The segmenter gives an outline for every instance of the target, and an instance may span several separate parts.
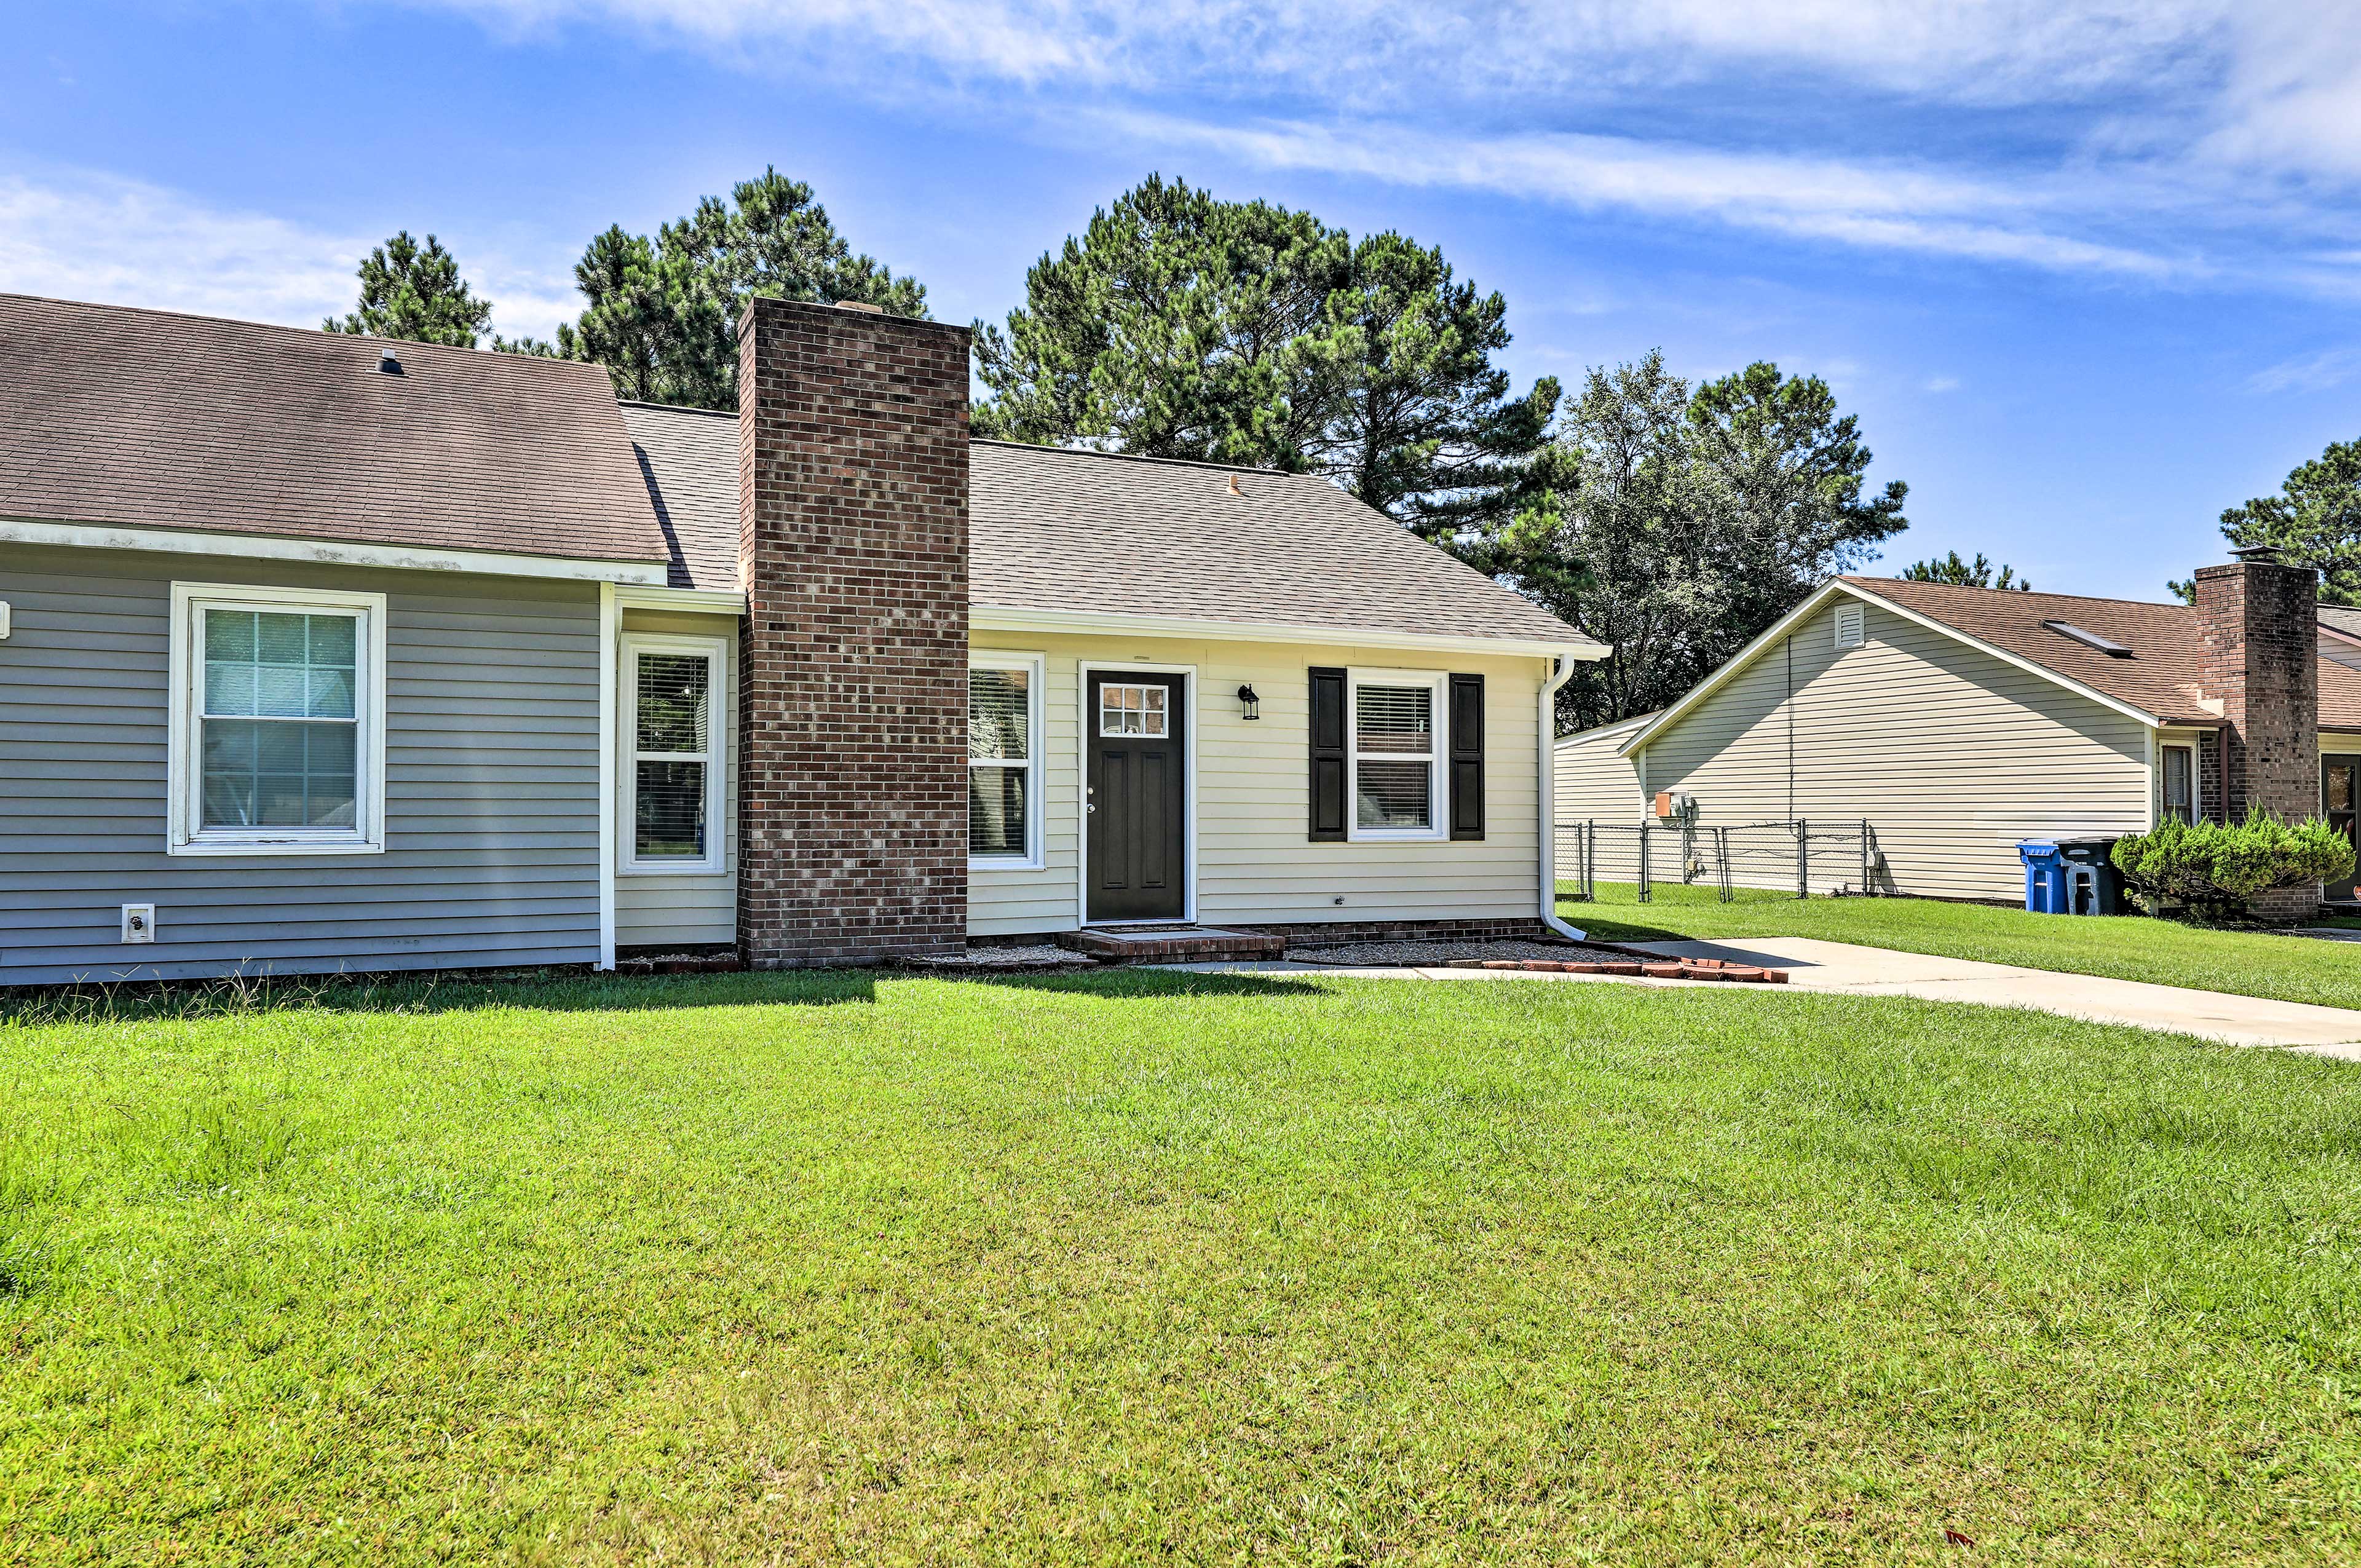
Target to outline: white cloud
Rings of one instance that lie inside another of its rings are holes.
[[[1958,378],[1948,376],[1938,376],[1930,378],[1924,383],[1922,390],[1929,394],[1945,394],[1959,389],[1962,384]]]
[[[1585,210],[1614,208],[1663,217],[1691,218],[1872,248],[1910,251],[2158,279],[2196,272],[2196,266],[2132,247],[2082,238],[2044,225],[2049,212],[2080,204],[2075,195],[1960,177],[1897,161],[1882,164],[1752,153],[1590,135],[1525,135],[1486,138],[1421,132],[1392,126],[1296,123],[1217,126],[1178,117],[1116,114],[1109,121],[1137,139],[1161,144],[1195,143],[1262,166],[1367,176],[1406,184],[1476,189],[1559,203]]]
[[[2316,392],[2328,390],[2361,376],[2361,345],[2343,345],[2293,357],[2255,373],[2246,382],[2247,391],[2266,395],[2288,391]]]
[[[265,214],[216,207],[160,186],[104,175],[62,170],[37,177],[0,176],[0,291],[312,326],[354,307],[358,258],[384,236],[332,233]],[[579,312],[569,276],[512,262],[493,247],[471,249],[464,236],[445,235],[472,285],[495,302],[497,324],[503,333],[545,335]]]

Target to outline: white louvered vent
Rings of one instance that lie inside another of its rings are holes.
[[[1857,604],[1838,606],[1834,620],[1834,646],[1839,650],[1861,646],[1865,640],[1863,608]]]

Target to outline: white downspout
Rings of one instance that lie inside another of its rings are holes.
[[[1575,661],[1562,655],[1554,659],[1554,672],[1542,686],[1538,702],[1539,772],[1539,830],[1540,916],[1546,928],[1575,942],[1586,939],[1586,932],[1565,922],[1555,913],[1554,815],[1554,698],[1572,674]]]

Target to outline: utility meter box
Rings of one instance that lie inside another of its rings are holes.
[[[1657,792],[1655,798],[1655,815],[1660,820],[1670,823],[1686,823],[1695,821],[1697,812],[1697,804],[1693,795],[1684,791]]]

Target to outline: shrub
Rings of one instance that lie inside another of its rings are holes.
[[[2255,808],[2238,824],[2164,822],[2150,832],[2125,837],[2113,847],[2113,861],[2139,903],[2152,914],[2166,905],[2179,905],[2209,920],[2242,916],[2249,901],[2267,890],[2310,886],[2343,881],[2354,872],[2354,848],[2343,833],[2319,818],[2290,825]]]

